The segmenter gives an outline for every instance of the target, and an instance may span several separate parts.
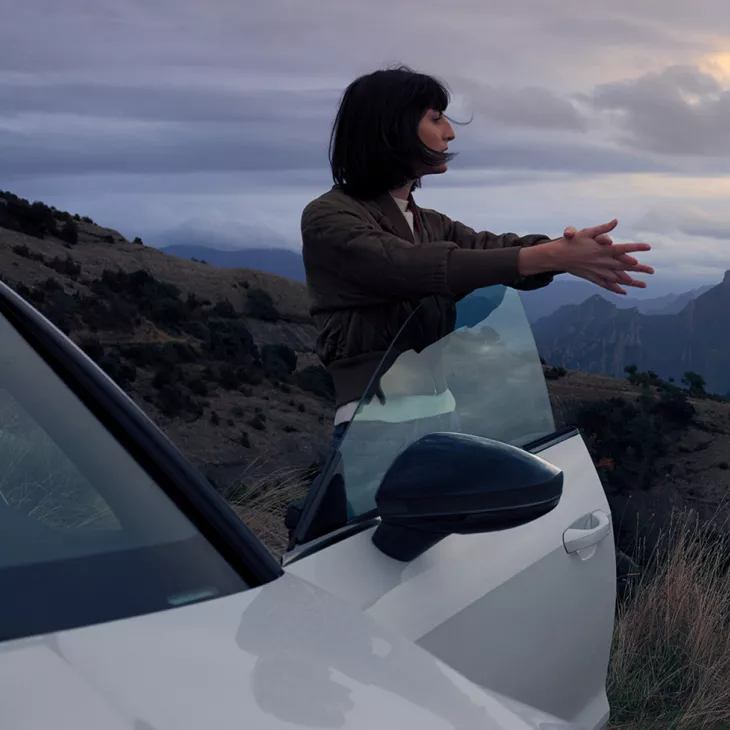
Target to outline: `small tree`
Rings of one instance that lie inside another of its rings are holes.
[[[692,371],[687,371],[683,376],[681,381],[687,388],[690,396],[696,398],[703,398],[707,397],[706,388],[706,380],[699,374]]]
[[[248,290],[246,300],[246,313],[251,317],[267,321],[277,321],[280,316],[269,293],[259,288],[252,288]]]
[[[78,230],[73,220],[68,220],[63,226],[60,232],[59,237],[64,241],[72,245],[76,245],[78,242]]]
[[[262,347],[261,352],[261,358],[264,370],[267,376],[276,378],[287,376],[294,372],[297,364],[297,356],[293,349],[284,344],[267,344]]]

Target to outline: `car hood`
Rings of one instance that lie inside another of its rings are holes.
[[[49,726],[81,730],[195,730],[325,728],[353,730],[412,727],[421,730],[568,730],[575,727],[479,688],[417,646],[387,631],[365,615],[299,578],[287,574],[269,585],[235,595],[135,618],[0,644],[0,725],[15,730],[46,730]]]

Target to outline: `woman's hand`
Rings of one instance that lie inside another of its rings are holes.
[[[643,288],[647,285],[643,282],[632,278],[629,273],[654,274],[653,268],[640,264],[630,253],[652,250],[648,244],[640,243],[614,244],[609,234],[617,225],[617,220],[605,224],[580,230],[570,227],[565,229],[563,237],[556,240],[520,251],[520,271],[525,276],[552,271],[562,271],[587,280],[614,293],[623,295],[627,293],[623,286]]]

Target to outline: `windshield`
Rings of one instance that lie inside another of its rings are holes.
[[[373,382],[375,396],[361,401],[339,447],[344,473],[349,519],[371,514],[375,507],[375,493],[385,473],[401,451],[424,435],[440,431],[456,431],[486,437],[518,446],[524,446],[553,432],[555,425],[541,363],[518,292],[504,287],[488,287],[474,292],[457,303],[455,325],[429,344],[423,341],[423,317],[413,316],[401,331],[383,360]]]
[[[0,314],[0,594],[4,597],[0,616],[0,640],[49,632],[156,611],[245,589],[243,581],[187,519],[162,490],[9,323]]]

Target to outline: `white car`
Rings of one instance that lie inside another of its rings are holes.
[[[11,290],[0,283],[0,727],[10,730],[156,730],[328,728],[363,729],[598,730],[606,725],[609,711],[605,686],[614,615],[615,557],[607,500],[581,437],[574,429],[555,433],[542,370],[517,293],[493,287],[461,300],[453,333],[415,352],[398,346],[409,341],[409,324],[397,336],[376,381],[380,398],[400,399],[418,412],[420,379],[432,367],[443,373],[458,411],[462,434],[418,432],[405,451],[381,440],[364,404],[300,510],[292,509],[290,550],[279,563],[131,400],[67,338]]]

